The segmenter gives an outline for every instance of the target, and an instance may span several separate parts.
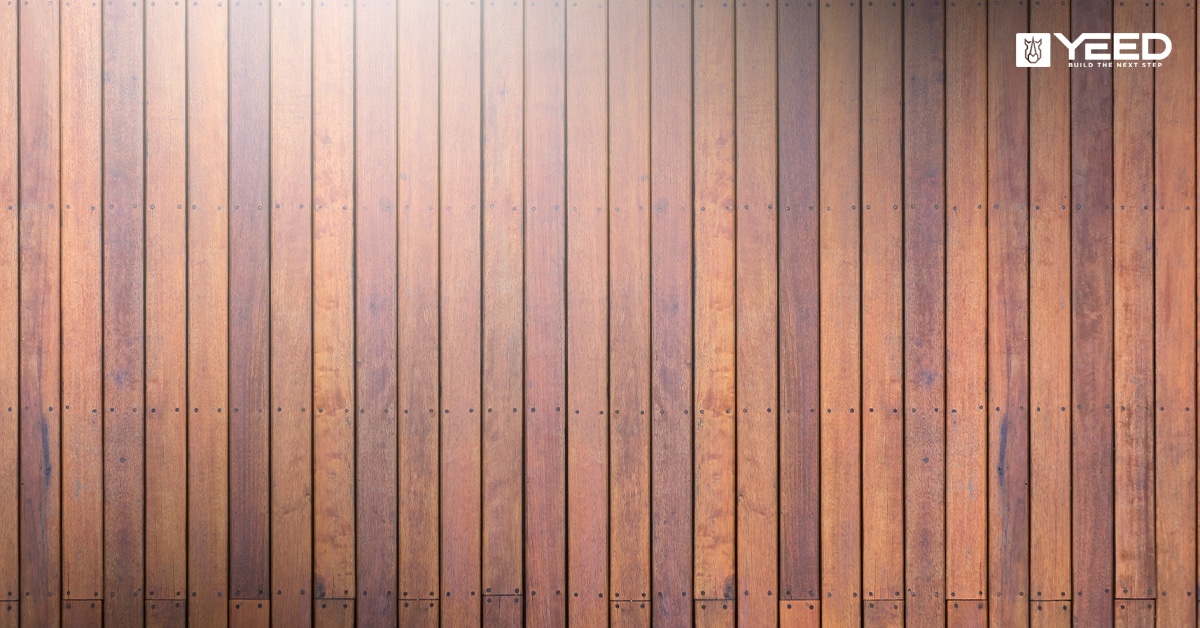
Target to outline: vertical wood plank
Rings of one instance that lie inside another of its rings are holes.
[[[1188,2],[1162,0],[1156,8],[1155,30],[1168,36],[1174,42],[1170,62],[1155,70],[1155,401],[1158,408],[1155,421],[1157,621],[1159,626],[1188,625],[1196,622],[1195,584],[1196,580],[1196,361],[1196,220],[1195,141],[1196,109],[1193,91],[1196,79],[1195,10]]]
[[[353,601],[356,569],[355,554],[355,407],[355,222],[354,79],[354,5],[349,1],[319,1],[312,8],[312,167],[314,216],[312,225],[313,313],[313,406],[316,410],[313,427],[313,587],[315,599],[339,598],[343,601],[327,603],[329,608],[349,605],[339,612],[354,620]]]
[[[736,177],[735,204],[737,376],[736,472],[737,476],[737,622],[742,625],[772,626],[777,624],[778,554],[778,338],[777,147],[776,56],[777,2],[744,2],[736,8]]]
[[[278,1],[271,11],[270,149],[271,153],[270,254],[270,392],[274,413],[269,406],[271,463],[270,520],[271,623],[277,626],[296,627],[312,625],[313,453],[313,311],[312,230],[313,226],[312,93],[312,6],[305,0]],[[236,212],[260,211],[244,207]]]
[[[989,496],[988,500],[989,600],[990,623],[1008,626],[1023,626],[1028,624],[1029,544],[1028,479],[1029,440],[1028,383],[1028,225],[1028,71],[1014,67],[1012,33],[1026,30],[1028,23],[1028,6],[1002,1],[989,7],[988,121],[988,382]]]
[[[480,625],[482,620],[481,558],[481,262],[482,229],[481,216],[481,11],[477,4],[453,1],[443,8],[440,41],[441,69],[441,238],[441,404],[444,409],[441,449],[441,576],[442,590],[441,614],[444,625]]]
[[[904,143],[904,265],[905,405],[904,453],[905,469],[905,577],[908,592],[901,610],[901,619],[911,625],[943,625],[945,621],[945,401],[945,175],[944,146],[945,94],[942,79],[945,67],[944,48],[944,10],[939,2],[910,2],[904,17],[905,138]]]
[[[214,0],[196,1],[188,8],[187,25],[188,166],[187,289],[188,431],[187,462],[189,623],[221,627],[227,623],[229,579],[229,435],[226,411],[228,398],[229,268],[228,174],[229,170],[228,7]]]
[[[1071,241],[1071,137],[1072,109],[1071,78],[1065,61],[1053,57],[1064,49],[1050,47],[1052,66],[1029,73],[1029,162],[1030,174],[1029,253],[1030,457],[1030,597],[1032,601],[1070,599],[1071,583],[1071,356]],[[1030,31],[1070,32],[1072,12],[1066,5],[1055,3],[1034,4],[1030,11]]]
[[[19,467],[18,445],[19,385],[19,308],[18,191],[19,183],[18,78],[17,33],[18,29],[17,4],[0,4],[0,133],[0,479],[0,535],[0,595],[5,600],[18,600],[19,590],[19,506],[18,489]],[[15,603],[0,604],[0,622],[11,621],[14,625],[19,612]]]
[[[485,596],[484,603],[484,626],[493,627],[521,626],[524,612],[524,596],[508,594],[510,595]]]
[[[987,605],[984,600],[959,601],[949,600],[947,604],[947,626],[954,628],[983,628],[988,626]]]
[[[696,628],[712,628],[735,625],[736,619],[735,601],[731,599],[713,599],[711,600],[696,600],[694,604],[695,608],[694,615]]]
[[[356,579],[359,598],[355,606],[359,624],[371,627],[397,624],[398,543],[397,532],[397,206],[397,8],[394,0],[360,0],[356,12],[355,56],[356,294],[356,401],[357,405],[356,460]]]
[[[649,76],[617,69],[623,76],[642,79],[630,86],[633,96],[649,108],[649,163],[633,169],[638,162],[610,159],[615,174],[650,175],[649,203],[654,213],[651,218],[652,380],[650,417],[651,451],[651,536],[649,552],[650,589],[632,590],[627,598],[653,596],[649,621],[662,626],[686,626],[692,622],[695,490],[693,481],[696,408],[702,407],[694,393],[700,388],[690,367],[694,358],[692,271],[695,215],[693,201],[693,89],[691,24],[697,15],[691,2],[656,4],[629,17],[638,24],[649,18],[649,26],[638,26],[617,20],[613,37],[649,37],[647,44],[610,39],[616,49],[640,50],[649,64]],[[646,128],[631,121],[614,120],[613,128],[629,134],[630,149],[637,145],[634,138]],[[611,200],[641,207],[647,192],[621,200],[614,187]],[[618,327],[613,326],[609,337],[616,340]],[[634,11],[626,5],[625,14]]]
[[[146,511],[145,570],[145,597],[163,609],[175,607],[165,600],[184,600],[187,596],[187,317],[188,306],[187,291],[187,144],[184,121],[187,117],[186,74],[186,5],[153,1],[145,10],[145,166],[146,170],[145,205],[145,405],[149,412],[145,427],[145,507]],[[187,608],[181,605],[177,616],[185,618]],[[154,613],[147,612],[149,624]]]
[[[946,422],[946,586],[948,601],[985,598],[988,583],[987,514],[987,415],[984,410],[987,366],[987,214],[985,208],[987,184],[987,49],[979,44],[986,37],[987,7],[980,3],[956,2],[946,9],[946,204],[949,209],[946,221],[946,403],[949,413]],[[962,613],[987,613],[966,608],[975,604],[962,604]]]
[[[145,399],[145,310],[144,261],[145,222],[144,111],[144,3],[127,2],[104,8],[104,230],[104,405],[104,505],[104,624],[135,627],[143,624],[144,575]]]
[[[901,627],[905,625],[906,602],[902,600],[880,600],[878,601],[865,601],[863,611],[863,626],[870,628]]]
[[[779,32],[795,34],[778,39],[779,161],[780,205],[784,208],[779,220],[779,338],[780,450],[789,453],[780,457],[780,587],[782,600],[818,599],[820,518],[819,513],[819,420],[816,410],[819,405],[820,369],[818,211],[818,76],[818,8],[799,2],[786,2],[779,10]],[[782,624],[787,624],[786,604],[780,611]],[[819,607],[806,614],[820,621]],[[797,604],[796,608],[803,616],[807,604]]]
[[[1073,603],[1068,600],[1043,600],[1030,602],[1030,625],[1036,628],[1051,628],[1058,627],[1067,628],[1077,624],[1072,622],[1078,622],[1078,614],[1073,615]]]
[[[483,391],[486,413],[483,424],[483,586],[485,594],[484,624],[493,625],[502,618],[522,618],[523,604],[494,596],[520,594],[524,586],[522,529],[523,513],[523,402],[524,352],[522,318],[525,299],[524,291],[515,288],[523,282],[524,180],[523,176],[524,118],[524,35],[522,6],[505,2],[483,5],[483,192],[485,201],[483,247]]]
[[[861,220],[862,370],[862,590],[864,602],[904,599],[905,551],[905,424],[905,312],[904,205],[904,105],[907,70],[904,66],[903,6],[881,1],[862,6],[862,37],[862,216]]]
[[[525,570],[528,580],[527,621],[533,625],[565,623],[566,555],[565,421],[562,407],[565,401],[565,131],[565,9],[546,1],[526,0],[524,159],[525,163],[525,374]]]
[[[145,603],[145,625],[149,628],[181,628],[187,625],[185,601],[179,600],[153,600],[147,599]]]
[[[19,449],[20,471],[20,584],[24,601],[20,606],[22,625],[55,626],[60,619],[61,579],[61,521],[60,292],[60,34],[60,5],[53,0],[24,6],[19,13],[19,210],[20,398]]]
[[[734,8],[705,1],[705,8],[695,7],[692,23],[694,205],[697,209],[694,229],[696,302],[695,307],[695,416],[694,431],[695,498],[693,597],[698,600],[735,600],[736,454],[735,428],[736,382],[736,292],[734,155],[734,18]],[[675,152],[664,146],[664,154]],[[714,616],[704,612],[707,622]],[[652,24],[666,21],[652,18]],[[652,97],[662,90],[652,89]]]
[[[1121,628],[1150,628],[1155,626],[1155,600],[1116,600],[1114,604],[1115,608],[1115,615],[1114,626]]]
[[[234,2],[228,7],[229,67],[229,262],[229,412],[229,594],[231,599],[270,599],[271,505],[270,479],[271,371],[271,221],[270,188],[272,172],[271,128],[271,67],[271,2]],[[258,614],[245,610],[237,614],[246,622]]]
[[[103,625],[103,604],[97,600],[64,600],[62,606],[62,620],[61,627],[66,628],[97,628]],[[137,620],[140,624],[140,611]]]
[[[438,628],[438,604],[437,600],[424,599],[420,600],[399,600],[398,617],[400,626],[419,628],[423,627],[432,628]]]
[[[608,3],[572,2],[567,9],[567,136],[571,139],[567,146],[567,349],[567,509],[568,623],[575,625],[604,625],[610,621],[608,597],[610,538],[609,514],[608,327],[608,159],[609,147],[608,107]],[[649,546],[615,540],[611,546],[614,564],[641,555],[644,567],[649,555]],[[641,165],[633,152],[631,168],[641,176],[645,173],[646,142],[642,141]],[[623,504],[632,496],[648,503],[648,486],[621,499]],[[649,513],[647,509],[640,526],[644,538],[649,539]],[[621,111],[621,101],[613,99],[613,111]],[[614,119],[627,122],[620,114],[614,113]],[[647,463],[640,465],[648,479]],[[638,81],[637,73],[627,78]],[[644,186],[644,176],[636,178]]]
[[[229,600],[229,622],[230,628],[256,628],[268,626],[271,620],[270,600]]]
[[[631,60],[644,53],[649,25],[648,5],[619,2],[611,4],[613,45],[610,49],[612,64],[607,82],[612,93],[613,124],[609,135],[611,174],[608,243],[609,292],[608,383],[610,404],[611,576],[609,596],[615,600],[643,600],[651,593],[651,459],[652,425],[659,409],[651,403],[652,385],[661,374],[651,368],[651,356],[658,357],[650,338],[658,339],[652,325],[654,313],[651,288],[657,268],[651,268],[651,203],[647,181],[650,166],[645,162],[649,116],[635,99],[650,92],[644,82],[648,65]],[[569,142],[577,142],[577,135],[568,127]],[[568,163],[568,173],[574,173],[574,166]],[[568,43],[575,40],[568,32]]]
[[[320,628],[352,628],[355,624],[355,611],[353,599],[329,599],[318,601],[315,606],[314,617],[314,625]]]
[[[612,602],[607,625],[616,628],[650,626],[651,622],[650,601],[628,600],[624,601]]]
[[[1073,413],[1072,420],[1072,524],[1070,533],[1059,540],[1060,545],[1070,541],[1072,547],[1073,589],[1071,612],[1054,623],[1104,625],[1113,622],[1114,550],[1113,404],[1114,400],[1113,249],[1113,151],[1113,71],[1102,68],[1095,72],[1074,72],[1071,77],[1071,180],[1072,382]],[[1071,14],[1073,32],[1103,32],[1113,29],[1113,3],[1107,1],[1075,4]],[[1048,610],[1056,610],[1064,604],[1047,603]],[[1065,471],[1055,481],[1065,483]]]
[[[1121,148],[1113,153],[1114,208],[1113,239],[1114,409],[1116,413],[1114,439],[1115,567],[1115,592],[1118,597],[1155,597],[1154,396],[1154,213],[1150,212],[1153,201],[1154,75],[1149,72],[1114,72],[1113,77],[1113,145]],[[1117,3],[1113,10],[1114,32],[1152,32],[1154,9],[1142,3]]]
[[[398,289],[399,459],[399,598],[407,600],[438,598],[438,515],[439,423],[438,374],[439,362],[438,339],[439,324],[438,295],[439,262],[438,247],[439,202],[438,173],[438,99],[439,3],[417,0],[400,0],[398,9],[399,175]],[[413,604],[406,614],[425,613],[425,604]]]
[[[856,496],[860,494],[860,382],[860,201],[860,71],[857,51],[860,38],[860,6],[845,0],[827,3],[821,14],[820,37],[820,228],[821,403],[818,408],[823,420],[821,428],[821,557],[822,615],[824,623],[846,625],[859,623],[861,615],[861,506]]]
[[[61,250],[62,350],[62,490],[62,557],[63,599],[100,599],[104,581],[105,453],[102,424],[108,412],[101,413],[104,372],[104,294],[102,254],[102,186],[102,102],[102,54],[106,23],[134,10],[128,4],[103,13],[90,3],[73,2],[61,8],[61,147],[62,173]],[[131,410],[123,403],[122,412]]]
[[[788,600],[780,602],[779,621],[780,628],[818,628],[821,624],[819,600]]]

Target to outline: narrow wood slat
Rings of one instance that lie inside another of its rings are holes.
[[[270,396],[270,441],[271,463],[270,522],[271,622],[278,626],[312,626],[313,596],[313,272],[313,174],[312,6],[304,0],[277,2],[271,13],[271,99],[270,298]],[[240,212],[259,210],[243,207]]]
[[[355,531],[355,409],[355,237],[354,64],[354,6],[347,2],[317,2],[312,13],[312,203],[315,207],[312,226],[313,316],[313,444],[313,593],[315,598],[350,598],[356,590]],[[353,619],[354,607],[352,600],[343,614]]]
[[[481,12],[477,5],[458,2],[443,8],[440,39],[441,73],[440,113],[441,119],[440,177],[441,199],[441,404],[443,408],[441,452],[441,616],[444,625],[480,625],[482,616],[481,559],[481,357],[482,184],[481,179]]]
[[[0,119],[0,479],[0,523],[0,593],[6,601],[18,599],[19,591],[18,485],[19,469],[18,443],[19,389],[19,276],[18,223],[19,153],[18,108],[17,5],[0,5]],[[0,622],[10,621],[15,624],[18,613],[15,603],[0,605]]]
[[[984,599],[988,589],[987,508],[987,415],[985,411],[987,360],[987,213],[985,209],[987,184],[987,50],[979,43],[986,38],[987,8],[976,3],[956,2],[946,9],[946,204],[949,209],[946,219],[946,402],[949,414],[946,419],[946,599]]]
[[[60,55],[59,42],[60,6],[56,0],[24,6],[18,15],[19,95],[19,259],[19,311],[20,349],[19,390],[20,576],[22,625],[55,626],[60,619],[61,581],[61,475],[60,386],[61,382],[60,335]]]
[[[604,625],[610,621],[608,597],[609,555],[615,561],[648,562],[649,545],[614,539],[610,555],[609,480],[608,352],[609,348],[608,163],[609,147],[619,150],[621,143],[610,143],[606,98],[608,37],[603,3],[573,3],[567,7],[567,137],[567,237],[566,247],[567,295],[567,503],[567,598],[568,622],[574,625]],[[637,501],[648,503],[648,490],[614,499],[614,505]],[[649,539],[648,509],[639,526],[644,538]],[[616,167],[629,156],[632,168],[638,168],[636,152],[613,162]],[[619,111],[621,100],[613,98],[613,109]],[[648,478],[647,463],[640,465]],[[646,153],[643,140],[642,162]],[[625,121],[614,112],[614,119]]]

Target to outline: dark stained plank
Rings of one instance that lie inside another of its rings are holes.
[[[0,534],[0,595],[6,600],[17,600],[19,595],[18,480],[19,471],[18,440],[19,307],[18,194],[19,176],[18,145],[17,8],[15,4],[0,5],[0,108],[0,479]],[[0,622],[10,621],[14,626],[19,613],[15,603],[0,605]]]
[[[398,301],[399,447],[399,599],[437,599],[439,566],[438,547],[439,423],[442,412],[438,399],[439,272],[438,239],[439,199],[438,28],[438,3],[416,0],[400,0],[398,11],[399,168]],[[423,604],[407,607],[425,613]]]
[[[904,143],[904,333],[905,337],[904,400],[905,521],[906,599],[901,608],[902,621],[911,625],[943,625],[945,621],[945,427],[945,297],[945,169],[944,11],[939,1],[910,2],[904,17],[905,138]]]
[[[60,617],[61,581],[61,470],[60,395],[61,373],[60,342],[60,66],[60,3],[53,1],[23,6],[19,13],[19,194],[20,246],[19,315],[20,345],[19,396],[20,571],[22,625],[41,626],[57,625]]]
[[[991,624],[1020,627],[1028,624],[1029,544],[1029,422],[1028,271],[1029,227],[1028,150],[1028,70],[1015,68],[1012,33],[1027,29],[1027,7],[1009,2],[989,6],[988,27],[988,227],[987,244],[988,266],[988,488],[989,613]]]
[[[186,626],[186,602],[179,600],[146,600],[144,604],[145,610],[145,625],[149,628],[181,628]]]
[[[186,7],[154,0],[145,10],[145,171],[145,404],[146,409],[145,449],[145,598],[164,602],[154,610],[174,608],[164,600],[184,600],[187,596],[187,280],[187,209],[186,128],[180,121],[186,119]],[[185,605],[176,610],[163,610],[163,617],[187,618]],[[149,625],[157,614],[147,611],[146,620]]]
[[[818,66],[817,8],[798,2],[786,2],[778,9],[779,32],[795,34],[778,39],[779,161],[780,206],[784,209],[779,218],[779,418],[780,460],[780,597],[787,600],[818,599],[820,567],[819,420],[816,410],[819,404],[819,234],[817,150]],[[807,603],[795,606],[800,615],[820,623],[819,606],[806,613]],[[787,609],[785,604],[780,608],[780,624],[789,624]]]
[[[1155,624],[1155,601],[1151,599],[1140,599],[1138,600],[1115,600],[1114,605],[1114,625],[1118,628],[1152,628]]]
[[[314,8],[305,0],[278,1],[271,14],[270,149],[271,165],[270,232],[270,406],[266,409],[270,418],[270,524],[271,622],[278,626],[300,627],[312,625],[313,599],[313,266],[313,175],[312,20]],[[260,210],[244,207],[234,213]]]
[[[273,169],[271,143],[271,97],[273,93],[271,67],[271,3],[234,1],[228,8],[229,66],[229,202],[232,210],[229,216],[229,397],[229,573],[230,599],[271,599],[271,488],[270,484],[271,366],[271,178]],[[243,610],[243,622],[255,614]]]
[[[313,455],[313,594],[314,598],[350,598],[355,590],[355,372],[354,361],[355,339],[355,225],[354,80],[354,6],[347,0],[335,2],[324,1],[313,5],[312,30],[312,166],[314,215],[312,224],[313,318]],[[351,600],[341,613],[353,620],[354,606]],[[322,614],[317,606],[318,625]]]
[[[1196,623],[1196,458],[1196,219],[1195,141],[1196,109],[1192,86],[1196,78],[1195,47],[1195,8],[1183,0],[1164,0],[1156,7],[1155,30],[1171,38],[1174,51],[1162,67],[1155,70],[1155,156],[1154,160],[1155,332],[1155,486],[1157,623],[1162,626],[1189,625]]]
[[[1154,391],[1154,261],[1153,165],[1154,77],[1152,72],[1114,72],[1113,77],[1113,145],[1122,147],[1113,154],[1114,217],[1113,242],[1114,411],[1116,415],[1114,431],[1115,575],[1114,591],[1117,597],[1155,597]],[[1116,3],[1113,18],[1115,32],[1153,32],[1153,8],[1142,3]]]
[[[228,406],[229,392],[229,222],[227,209],[229,188],[228,65],[228,7],[214,0],[196,1],[188,8],[187,23],[188,220],[187,227],[187,350],[188,372],[187,412],[188,604],[189,624],[223,626],[228,622],[229,588],[229,526],[230,498]]]
[[[648,56],[639,57],[649,63],[648,87],[633,67],[626,73],[611,60],[609,85],[614,84],[614,67],[630,85],[630,96],[649,104],[649,164],[610,160],[615,176],[624,171],[629,176],[650,172],[649,202],[654,212],[651,221],[651,351],[651,503],[650,590],[632,590],[625,599],[652,597],[649,621],[660,626],[686,626],[692,621],[693,577],[694,446],[695,412],[701,405],[693,393],[699,388],[691,368],[695,347],[692,283],[693,227],[696,215],[693,202],[693,113],[691,100],[694,77],[691,72],[693,53],[688,26],[695,14],[690,3],[650,5],[648,14],[626,6],[623,11],[634,24],[616,20],[610,22],[610,59],[615,47],[631,51],[644,49],[639,42],[621,43],[627,38],[649,36]],[[615,137],[630,133],[630,150],[645,128],[632,121],[612,120],[609,128],[622,127]],[[615,185],[611,200],[641,207],[642,195],[618,199]],[[728,269],[732,273],[732,251],[727,252]],[[619,328],[613,326],[609,338],[616,340]],[[624,110],[610,105],[615,117]]]
[[[861,562],[862,515],[859,499],[861,482],[860,329],[860,202],[860,71],[857,50],[860,39],[860,6],[845,0],[826,3],[820,18],[820,199],[817,210],[820,214],[820,362],[821,470],[821,607],[823,623],[842,625],[858,624],[861,616]]]
[[[484,196],[483,243],[483,404],[486,413],[483,419],[483,591],[486,595],[484,615],[485,625],[502,625],[498,618],[521,618],[524,604],[487,603],[492,595],[519,594],[524,589],[522,528],[523,516],[523,372],[524,356],[522,314],[524,310],[523,275],[524,184],[523,171],[524,96],[523,75],[523,10],[521,6],[503,2],[483,5],[483,192]]]
[[[356,359],[356,543],[357,623],[368,627],[397,624],[398,543],[397,430],[397,112],[397,9],[394,0],[360,2],[356,10],[355,59],[356,290],[355,325]]]
[[[565,219],[565,9],[545,1],[527,0],[525,7],[525,125],[524,132],[525,192],[524,273],[525,309],[524,322],[525,410],[525,571],[528,582],[526,621],[533,625],[563,624],[566,617],[566,482],[565,385]]]
[[[735,131],[734,48],[735,8],[706,1],[704,8],[696,7],[692,21],[693,117],[692,127],[695,224],[694,228],[695,304],[694,314],[695,410],[693,444],[694,466],[694,570],[692,596],[698,600],[735,600],[736,452],[735,430],[736,382],[736,330],[734,145],[729,139]],[[656,31],[652,31],[652,56],[670,51]],[[683,23],[687,20],[655,19],[653,14],[651,24],[669,33],[666,25]],[[652,165],[660,165],[658,143],[652,141]],[[663,74],[678,75],[678,70],[652,73],[652,80]],[[663,157],[680,151],[662,146]],[[686,35],[677,35],[680,47],[686,47]],[[664,113],[662,122],[679,118]],[[652,89],[652,97],[660,96],[662,89]],[[662,183],[655,183],[654,194],[658,195]]]
[[[144,80],[144,40],[145,2],[115,4],[104,9],[104,229],[103,260],[104,278],[104,402],[101,411],[104,422],[104,592],[103,617],[105,625],[141,626],[144,618],[145,470],[145,381],[145,244]]]
[[[904,250],[907,207],[904,196],[904,88],[912,85],[903,79],[914,72],[906,72],[902,20],[905,5],[879,1],[862,7],[862,207],[861,229],[862,299],[862,510],[862,593],[864,602],[904,599],[905,551],[905,415],[901,410],[905,404],[905,265]]]
[[[442,422],[441,489],[442,509],[441,530],[441,617],[444,625],[480,625],[482,618],[481,561],[481,322],[482,225],[481,220],[481,10],[476,4],[459,1],[444,6],[441,24],[441,179],[441,387]]]
[[[639,526],[627,530],[647,540],[639,545],[635,537],[610,541],[609,500],[609,470],[608,355],[609,347],[608,256],[609,132],[606,97],[608,37],[605,3],[571,3],[567,9],[567,137],[567,240],[566,244],[567,294],[567,541],[567,594],[568,623],[575,625],[604,625],[610,621],[609,588],[609,556],[612,549],[614,590],[633,591],[637,585],[622,586],[619,565],[642,566],[641,589],[649,590],[649,509],[645,509]],[[634,142],[614,161],[613,190],[642,189],[644,198],[647,149],[644,136],[639,144]],[[628,116],[619,98],[613,100],[615,120],[646,132],[645,110],[638,119],[636,105]],[[648,501],[648,481],[639,493],[634,485],[629,496],[612,492],[614,505]],[[649,86],[644,74],[627,76],[633,85]],[[626,471],[642,470],[648,480],[647,461]],[[620,150],[627,143],[619,141],[610,145]],[[626,78],[612,86],[620,91]],[[640,458],[649,460],[645,446]],[[611,621],[620,621],[615,611]],[[618,520],[614,511],[613,531]],[[613,202],[628,205],[627,199]]]
[[[1064,60],[1053,57],[1065,49],[1051,47],[1052,66],[1029,73],[1029,166],[1030,170],[1029,257],[1029,400],[1031,411],[1030,436],[1030,601],[1070,599],[1071,582],[1071,374],[1071,220],[1071,125],[1072,119],[1071,76]],[[1051,2],[1032,5],[1030,31],[1070,32],[1071,11],[1066,5]]]
[[[946,404],[949,414],[946,418],[946,599],[985,599],[988,581],[987,558],[987,416],[984,409],[986,391],[987,269],[987,214],[985,209],[987,166],[987,51],[980,43],[986,36],[987,7],[975,3],[957,2],[946,8],[946,214]],[[964,615],[978,613],[962,605]],[[947,613],[955,614],[952,604]]]
[[[104,308],[109,300],[104,298],[101,227],[106,204],[102,204],[102,86],[102,41],[105,22],[136,10],[126,5],[101,14],[100,7],[74,1],[61,9],[61,156],[62,164],[61,261],[62,341],[61,356],[63,367],[62,390],[62,573],[63,599],[98,599],[104,586],[105,453],[102,424],[106,417],[101,411],[104,387]]]

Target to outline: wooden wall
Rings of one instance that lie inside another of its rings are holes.
[[[1197,437],[1196,8],[1187,0],[184,0],[0,0],[0,626],[475,626],[901,626],[1186,626],[1197,622]],[[1056,42],[1052,69],[1015,68],[1014,33],[1024,32],[1165,32],[1175,47],[1161,68],[1068,68]]]

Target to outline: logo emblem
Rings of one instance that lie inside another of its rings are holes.
[[[1050,67],[1051,63],[1050,52],[1050,33],[1017,33],[1016,38],[1016,67]]]

